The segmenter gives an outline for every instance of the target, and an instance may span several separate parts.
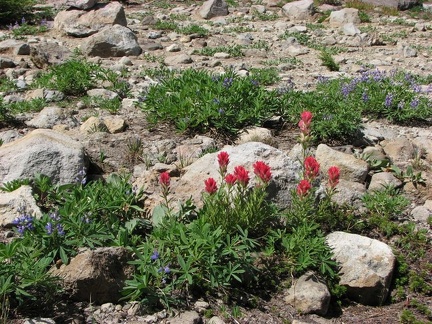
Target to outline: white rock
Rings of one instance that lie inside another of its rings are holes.
[[[301,1],[296,1],[287,3],[282,7],[282,11],[284,15],[288,17],[291,20],[306,20],[310,18],[313,14],[315,10],[314,4],[313,0],[299,0]]]
[[[33,196],[31,186],[24,185],[19,188],[11,192],[0,192],[0,226],[11,226],[14,219],[20,215],[19,209],[24,207],[26,212],[35,217],[40,218],[42,214]]]
[[[358,9],[352,8],[347,8],[340,10],[331,12],[330,16],[329,21],[331,27],[338,27],[342,26],[347,23],[351,23],[356,24],[360,23],[360,19],[358,13]]]
[[[51,130],[42,129],[38,129],[15,141],[0,146],[0,181],[5,182],[22,178],[33,178],[36,173],[40,173],[50,177],[53,183],[71,183],[75,182],[76,175],[87,166],[87,162],[82,145],[68,136]]]
[[[387,298],[396,260],[391,248],[386,244],[376,240],[355,234],[340,232],[335,232],[328,235],[326,239],[333,252],[335,260],[340,266],[340,284],[346,286],[348,296],[352,299],[366,305],[381,305]]]
[[[331,296],[326,284],[322,282],[314,272],[308,272],[300,277],[289,289],[284,300],[288,304],[292,306],[303,314],[308,314],[313,313],[321,315],[325,315],[327,313],[330,302]]]
[[[326,172],[332,165],[340,167],[340,175],[341,179],[357,182],[364,182],[367,176],[368,172],[368,165],[365,161],[358,159],[352,155],[335,150],[324,144],[319,144],[316,151],[316,159],[320,163],[322,171]]]

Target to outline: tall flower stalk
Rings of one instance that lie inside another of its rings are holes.
[[[271,180],[272,176],[270,166],[262,161],[258,161],[253,164],[253,172],[255,176],[254,182],[256,186],[250,187],[251,181],[250,172],[242,166],[235,166],[232,173],[227,173],[229,161],[229,155],[225,152],[220,152],[217,157],[219,166],[219,172],[221,176],[219,186],[214,178],[209,178],[204,181],[204,188],[203,197],[204,205],[201,211],[201,216],[216,228],[220,226],[225,233],[232,233],[237,231],[239,227],[243,229],[248,229],[252,235],[258,235],[258,233],[265,231],[269,221],[274,215],[271,203],[266,200],[267,196],[266,189]]]
[[[167,215],[171,215],[172,209],[170,206],[170,200],[169,196],[170,190],[171,178],[168,172],[162,172],[159,177],[159,184],[160,184],[162,188],[162,192],[161,196],[163,200],[162,206],[166,209]]]

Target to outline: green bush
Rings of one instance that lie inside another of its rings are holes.
[[[229,287],[238,286],[254,274],[254,260],[252,253],[256,245],[256,241],[248,237],[248,232],[239,228],[238,234],[230,235],[225,235],[221,228],[214,228],[202,218],[187,224],[180,222],[175,217],[168,217],[161,225],[156,228],[144,243],[133,250],[136,256],[136,260],[131,262],[135,267],[134,279],[126,281],[126,285],[123,291],[125,298],[144,302],[148,306],[157,306],[161,304],[165,306],[186,304],[190,294],[207,293],[213,294],[218,291],[226,291]]]
[[[259,85],[259,79],[255,79],[254,76],[240,77],[232,70],[222,75],[213,75],[206,71],[189,69],[178,75],[171,75],[161,81],[158,85],[152,86],[144,96],[141,108],[148,113],[148,121],[153,125],[162,122],[171,122],[175,124],[178,130],[183,132],[187,130],[197,132],[204,132],[213,130],[228,135],[235,135],[239,129],[249,125],[259,125],[268,118],[272,116],[272,109],[267,105],[270,99],[269,92]]]
[[[74,58],[70,60],[58,65],[51,66],[49,70],[38,77],[34,83],[34,87],[41,87],[58,90],[62,92],[66,95],[73,96],[84,95],[87,90],[100,86],[102,82],[107,81],[111,83],[110,89],[117,92],[120,96],[126,96],[128,90],[128,86],[116,73],[97,64],[88,62],[82,59]]]

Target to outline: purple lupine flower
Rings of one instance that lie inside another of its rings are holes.
[[[166,265],[163,270],[164,270],[164,273],[167,274],[171,272],[170,267],[169,269],[169,265]]]
[[[344,84],[341,89],[342,94],[344,97],[348,97],[348,95],[349,95],[351,91],[349,87],[349,85],[345,84]]]
[[[81,183],[82,185],[86,184],[87,180],[86,175],[86,169],[83,167],[78,173],[75,179],[76,183]]]
[[[421,86],[417,84],[413,84],[412,87],[413,91],[416,93],[420,93],[421,91]]]
[[[51,235],[53,232],[52,223],[50,222],[49,221],[45,227],[46,230],[48,235]]]
[[[14,225],[16,225],[18,233],[19,232],[22,236],[28,229],[28,231],[32,231],[34,228],[34,227],[33,223],[34,219],[31,215],[27,214],[23,214],[15,218],[12,223]]]
[[[60,220],[60,216],[57,211],[55,212],[54,212],[49,215],[51,219],[55,222],[59,222]]]
[[[227,88],[228,88],[232,85],[233,81],[233,78],[225,78],[223,82],[223,86]]]
[[[153,261],[157,260],[159,258],[159,254],[157,250],[154,250],[153,254],[151,255],[150,259]]]
[[[320,83],[324,83],[328,82],[329,78],[329,77],[324,76],[320,75],[317,77],[317,82]]]
[[[388,95],[386,96],[384,104],[387,108],[391,106],[393,102],[393,95],[391,92],[390,94],[386,94]]]
[[[417,108],[419,104],[419,97],[418,99],[417,97],[413,99],[410,104],[411,108]]]
[[[364,103],[365,102],[369,101],[369,97],[366,91],[364,91],[362,95],[362,99]]]
[[[56,226],[56,228],[58,235],[63,236],[65,235],[64,229],[62,225],[59,222]]]
[[[406,102],[402,101],[398,103],[398,109],[404,109],[405,105],[405,103]]]

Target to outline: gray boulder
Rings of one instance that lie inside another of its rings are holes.
[[[227,3],[223,0],[208,0],[199,8],[198,13],[203,19],[210,19],[214,17],[224,16],[228,15],[228,7]]]
[[[400,137],[393,139],[389,140],[385,140],[380,143],[385,153],[390,159],[392,163],[400,167],[404,167],[415,155],[416,150],[412,142],[408,138],[404,137]]]
[[[296,1],[287,3],[282,7],[282,11],[284,15],[288,17],[291,20],[306,20],[310,18],[314,14],[315,10],[315,8],[313,0],[299,0],[301,1]]]
[[[126,264],[131,258],[129,253],[125,248],[119,247],[103,247],[92,250],[87,250],[73,258],[68,265],[63,265],[58,269],[52,269],[51,273],[62,278],[65,290],[69,292],[73,300],[91,302],[97,304],[117,301],[121,296],[120,291],[124,285],[124,281],[130,277],[132,273],[132,267]]]
[[[368,165],[365,161],[358,159],[352,155],[335,150],[324,144],[319,144],[316,151],[316,159],[320,164],[323,172],[327,172],[330,167],[334,165],[340,167],[340,177],[345,180],[357,182],[364,182],[367,176],[368,172]]]
[[[316,274],[312,272],[308,272],[300,277],[289,289],[285,298],[285,302],[304,314],[314,313],[320,315],[324,315],[327,313],[331,297],[330,293],[326,285],[318,278]]]
[[[12,142],[5,144],[0,147],[0,182],[6,182],[22,178],[32,178],[37,173],[41,173],[51,178],[54,183],[74,183],[78,173],[87,166],[87,160],[85,156],[83,147],[79,143],[68,136],[51,130],[41,129],[35,130],[23,137]]]
[[[52,65],[60,64],[64,62],[69,59],[72,53],[67,47],[61,45],[56,42],[42,42],[31,46],[30,51],[30,58],[34,65],[38,68],[42,69]]]
[[[32,194],[32,188],[25,185],[11,192],[0,192],[0,226],[11,226],[14,219],[20,215],[20,209],[25,208],[25,211],[36,218],[40,218],[42,214]]]
[[[27,125],[36,128],[48,128],[50,129],[61,121],[65,119],[64,109],[54,106],[49,106],[51,107],[46,107],[40,112],[31,120],[26,122]]]
[[[98,2],[98,0],[68,0],[66,3],[67,6],[78,9],[82,10],[86,10],[90,9],[95,6]]]
[[[29,55],[30,53],[30,46],[26,42],[19,40],[11,39],[7,39],[0,42],[0,53],[5,53],[17,55]]]
[[[114,25],[105,27],[97,33],[87,38],[83,43],[82,47],[83,53],[89,56],[110,57],[137,56],[141,54],[142,50],[138,44],[136,35],[128,28],[121,25]]]
[[[347,8],[340,10],[331,12],[330,16],[329,21],[331,27],[340,27],[348,23],[357,24],[361,22],[359,17],[358,10],[359,9],[351,8]]]
[[[366,305],[381,305],[386,299],[388,295],[396,259],[390,247],[386,244],[376,240],[355,234],[340,232],[335,232],[328,235],[326,239],[328,244],[332,249],[335,261],[340,265],[340,284],[346,287],[348,296],[353,300]]]
[[[119,2],[110,2],[106,4],[97,4],[93,9],[86,11],[73,9],[73,10],[62,11],[57,14],[54,20],[54,28],[68,35],[79,37],[86,37],[96,33],[103,28],[107,26],[118,25],[127,26],[127,23],[124,8]]]
[[[397,8],[400,10],[405,10],[420,4],[420,0],[360,0],[361,2],[377,6],[384,6],[388,7]]]

